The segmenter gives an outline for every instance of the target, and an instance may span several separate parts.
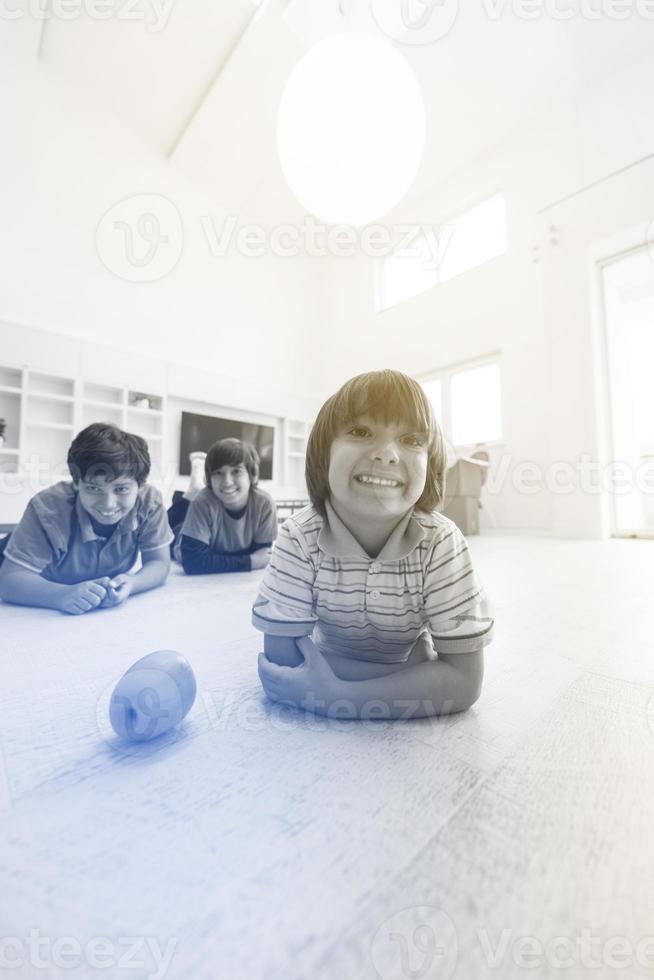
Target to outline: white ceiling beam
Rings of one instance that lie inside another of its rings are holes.
[[[276,7],[280,15],[288,4],[294,0],[262,0],[237,37],[213,74],[190,114],[171,143],[166,155],[167,159],[171,159],[205,103],[210,93],[218,82],[237,52],[241,47],[252,29],[271,9]]]

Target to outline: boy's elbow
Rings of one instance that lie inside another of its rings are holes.
[[[477,668],[465,676],[461,700],[462,706],[461,710],[468,710],[479,698],[481,694],[483,682],[483,652],[479,650],[478,655],[479,660]]]
[[[171,563],[169,557],[159,557],[144,562],[141,571],[145,573],[148,583],[147,588],[155,588],[164,584],[170,572]]]
[[[15,589],[12,586],[12,577],[11,570],[6,559],[0,567],[0,599],[6,602],[10,602],[13,601]]]
[[[458,712],[462,712],[468,710],[479,698],[481,694],[482,684],[482,677],[478,680],[473,682],[466,682],[457,702],[457,706],[454,710]]]
[[[183,553],[182,552],[181,560],[182,568],[187,575],[197,575],[201,573],[196,561]]]
[[[443,713],[458,713],[468,710],[480,697],[483,683],[484,669],[483,649],[449,656],[441,654],[438,655],[438,661],[449,663],[456,671],[456,678],[450,698],[445,700],[443,704]]]

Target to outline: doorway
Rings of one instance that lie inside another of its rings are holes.
[[[605,320],[609,397],[609,420],[614,482],[611,529],[613,536],[654,537],[654,242],[614,257],[601,264],[601,277]]]

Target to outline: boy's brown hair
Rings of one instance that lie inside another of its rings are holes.
[[[74,482],[101,476],[110,481],[114,481],[117,477],[132,477],[141,486],[146,482],[150,471],[151,463],[147,442],[140,436],[125,432],[113,424],[107,423],[93,423],[80,431],[71,444],[67,458],[68,467]]]
[[[309,437],[306,456],[306,482],[311,502],[322,516],[326,516],[325,502],[329,497],[329,484],[328,479],[331,445],[335,437],[344,426],[366,413],[386,425],[403,421],[415,432],[423,434],[428,453],[427,475],[423,492],[415,507],[424,512],[431,512],[442,503],[444,494],[446,455],[442,434],[428,398],[419,383],[399,371],[387,369],[358,375],[347,382],[321,407]]]
[[[218,441],[209,448],[205,461],[205,477],[207,486],[211,486],[211,475],[225,465],[233,466],[243,464],[248,472],[252,487],[256,487],[258,482],[260,465],[259,456],[255,448],[251,443],[230,437]]]

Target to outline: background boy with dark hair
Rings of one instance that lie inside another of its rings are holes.
[[[259,458],[255,448],[249,443],[233,438],[218,441],[210,447],[205,462],[205,475],[206,485],[191,502],[181,531],[179,554],[186,574],[244,571],[265,568],[270,558],[270,548],[277,535],[277,523],[275,503],[270,495],[258,487]]]

